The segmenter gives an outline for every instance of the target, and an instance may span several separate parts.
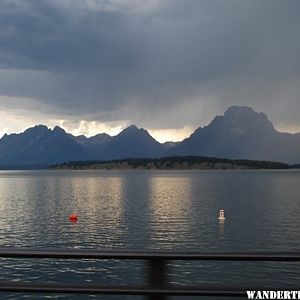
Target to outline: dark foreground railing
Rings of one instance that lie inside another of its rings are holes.
[[[159,300],[166,299],[166,295],[189,296],[218,296],[239,297],[246,296],[246,290],[257,290],[259,287],[251,287],[242,290],[236,288],[228,289],[189,287],[176,286],[168,284],[167,271],[167,262],[175,260],[216,261],[267,261],[271,262],[286,261],[300,261],[300,253],[270,253],[264,252],[256,253],[208,253],[186,252],[154,251],[115,251],[73,250],[69,249],[65,250],[51,249],[36,250],[30,249],[17,249],[5,248],[0,250],[0,258],[37,258],[72,259],[107,259],[130,260],[145,260],[148,264],[148,283],[143,286],[103,286],[96,284],[72,284],[25,282],[8,282],[0,281],[0,291],[6,292],[49,293],[95,294],[143,295],[147,295],[149,300]],[[285,290],[281,286],[277,290]]]

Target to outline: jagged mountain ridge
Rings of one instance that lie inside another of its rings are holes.
[[[152,137],[146,130],[142,128],[137,128],[134,124],[125,129],[116,136],[112,138],[110,142],[106,144],[105,148],[103,150],[102,155],[105,159],[109,159],[135,157],[135,158],[144,157],[159,157],[164,154],[164,150],[163,146]]]
[[[212,156],[235,159],[244,159],[263,160],[280,161],[289,163],[297,161],[300,161],[300,134],[295,134],[283,133],[276,131],[273,125],[264,113],[257,113],[252,108],[233,106],[226,111],[223,116],[216,116],[209,125],[202,128],[198,128],[192,135],[170,150],[168,154],[177,155],[193,155]]]
[[[73,136],[60,127],[56,127],[52,130],[43,125],[38,125],[24,131],[23,133],[7,135],[6,133],[0,141],[0,166],[6,166],[44,164],[52,164],[70,161],[91,160],[104,160],[134,157],[160,157],[163,153],[164,147],[158,142],[144,129],[140,129],[133,125],[125,129],[117,135],[113,137],[106,134],[98,134],[92,137],[88,138],[84,136]]]
[[[85,153],[78,143],[72,138],[60,127],[56,127],[52,130],[43,125],[39,125],[28,129],[22,133],[18,134],[4,135],[0,141],[0,165],[9,165],[42,164],[51,164],[60,161],[77,160],[85,158]]]
[[[0,165],[18,165],[51,164],[69,161],[88,160],[106,160],[128,158],[150,157],[154,158],[173,155],[192,155],[211,156],[223,158],[280,161],[290,163],[300,163],[300,134],[281,133],[277,131],[264,113],[257,113],[252,108],[246,107],[232,106],[221,116],[216,116],[209,125],[196,129],[192,135],[181,142],[169,142],[161,144],[154,139],[146,130],[133,125],[125,129],[116,136],[110,136],[104,133],[88,138],[84,136],[74,136],[68,133],[60,127],[56,127],[52,130],[43,125],[32,127],[19,134],[4,135],[0,140]]]

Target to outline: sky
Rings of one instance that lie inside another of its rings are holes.
[[[5,133],[20,132],[33,125],[44,124],[54,128],[57,124],[73,134],[84,134],[88,136],[103,132],[113,135],[132,124],[145,128],[159,141],[182,140],[200,126],[207,125],[215,115],[223,114],[228,107],[234,105],[247,105],[258,111],[265,112],[279,131],[300,132],[300,17],[300,0],[253,0],[249,1],[231,0],[34,0],[0,0],[0,137]]]

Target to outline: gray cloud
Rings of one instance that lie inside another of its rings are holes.
[[[296,0],[254,0],[250,1],[230,0],[178,0],[152,1],[146,6],[139,1],[102,0],[1,0],[0,8],[0,95],[14,97],[12,102],[1,97],[0,104],[3,109],[29,109],[32,114],[35,110],[62,118],[107,121],[129,120],[142,126],[153,128],[175,128],[187,125],[201,125],[206,122],[216,113],[220,113],[230,105],[248,105],[268,113],[273,121],[278,123],[297,124],[300,110],[300,61],[299,16],[300,2]]]

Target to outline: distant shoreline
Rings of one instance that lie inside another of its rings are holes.
[[[237,160],[216,158],[212,157],[190,156],[172,156],[174,157],[152,158],[140,158],[130,159],[132,158],[118,160],[104,161],[78,161],[59,164],[51,166],[50,169],[55,170],[229,170],[240,169],[238,170],[247,169],[289,169],[292,167],[287,164],[279,162],[248,160]]]

